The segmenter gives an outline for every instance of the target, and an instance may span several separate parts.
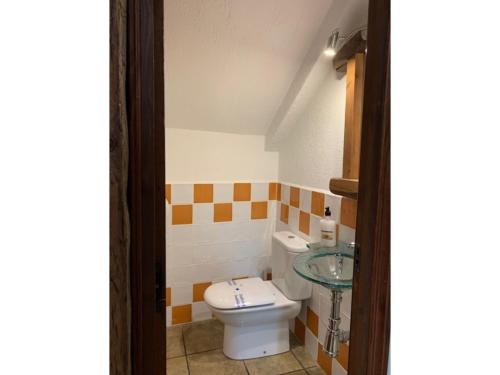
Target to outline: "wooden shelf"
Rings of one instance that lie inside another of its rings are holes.
[[[334,194],[354,199],[357,199],[358,195],[358,184],[359,180],[355,179],[337,178],[332,178],[329,185],[330,191]]]

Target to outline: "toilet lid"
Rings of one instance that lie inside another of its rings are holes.
[[[233,309],[259,306],[271,304],[275,303],[275,297],[271,291],[261,278],[250,278],[234,280],[230,280],[214,284],[207,288],[204,294],[205,302],[211,306],[218,309]]]

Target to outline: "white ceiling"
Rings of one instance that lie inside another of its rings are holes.
[[[248,134],[266,134],[300,67],[330,7],[332,0],[165,0],[165,25],[166,127]]]

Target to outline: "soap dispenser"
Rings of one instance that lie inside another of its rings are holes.
[[[336,244],[336,222],[332,219],[331,214],[330,208],[326,206],[324,219],[320,220],[321,238],[320,243],[322,247],[334,247]]]

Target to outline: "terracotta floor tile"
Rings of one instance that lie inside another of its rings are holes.
[[[223,323],[217,320],[213,319],[194,323],[184,326],[183,331],[187,354],[197,353],[217,349],[221,349],[223,345]]]
[[[312,375],[325,375],[326,373],[319,367],[313,367],[311,368],[307,368],[306,370],[307,374]]]
[[[182,327],[179,326],[175,327],[169,327],[167,330],[167,359],[182,356],[186,355],[185,354],[184,344],[182,334]]]
[[[246,375],[247,373],[243,361],[231,360],[224,355],[221,349],[189,355],[188,360],[190,375]]]
[[[170,375],[188,375],[189,373],[187,365],[187,361],[185,356],[181,357],[180,357],[169,359],[167,361],[167,374]]]
[[[250,375],[275,375],[287,373],[298,370],[303,368],[291,352],[286,352],[281,354],[265,357],[247,360],[244,361],[248,371]]]
[[[307,368],[312,367],[318,365],[315,361],[311,356],[304,346],[300,345],[291,349],[293,353],[298,360],[304,368]]]

